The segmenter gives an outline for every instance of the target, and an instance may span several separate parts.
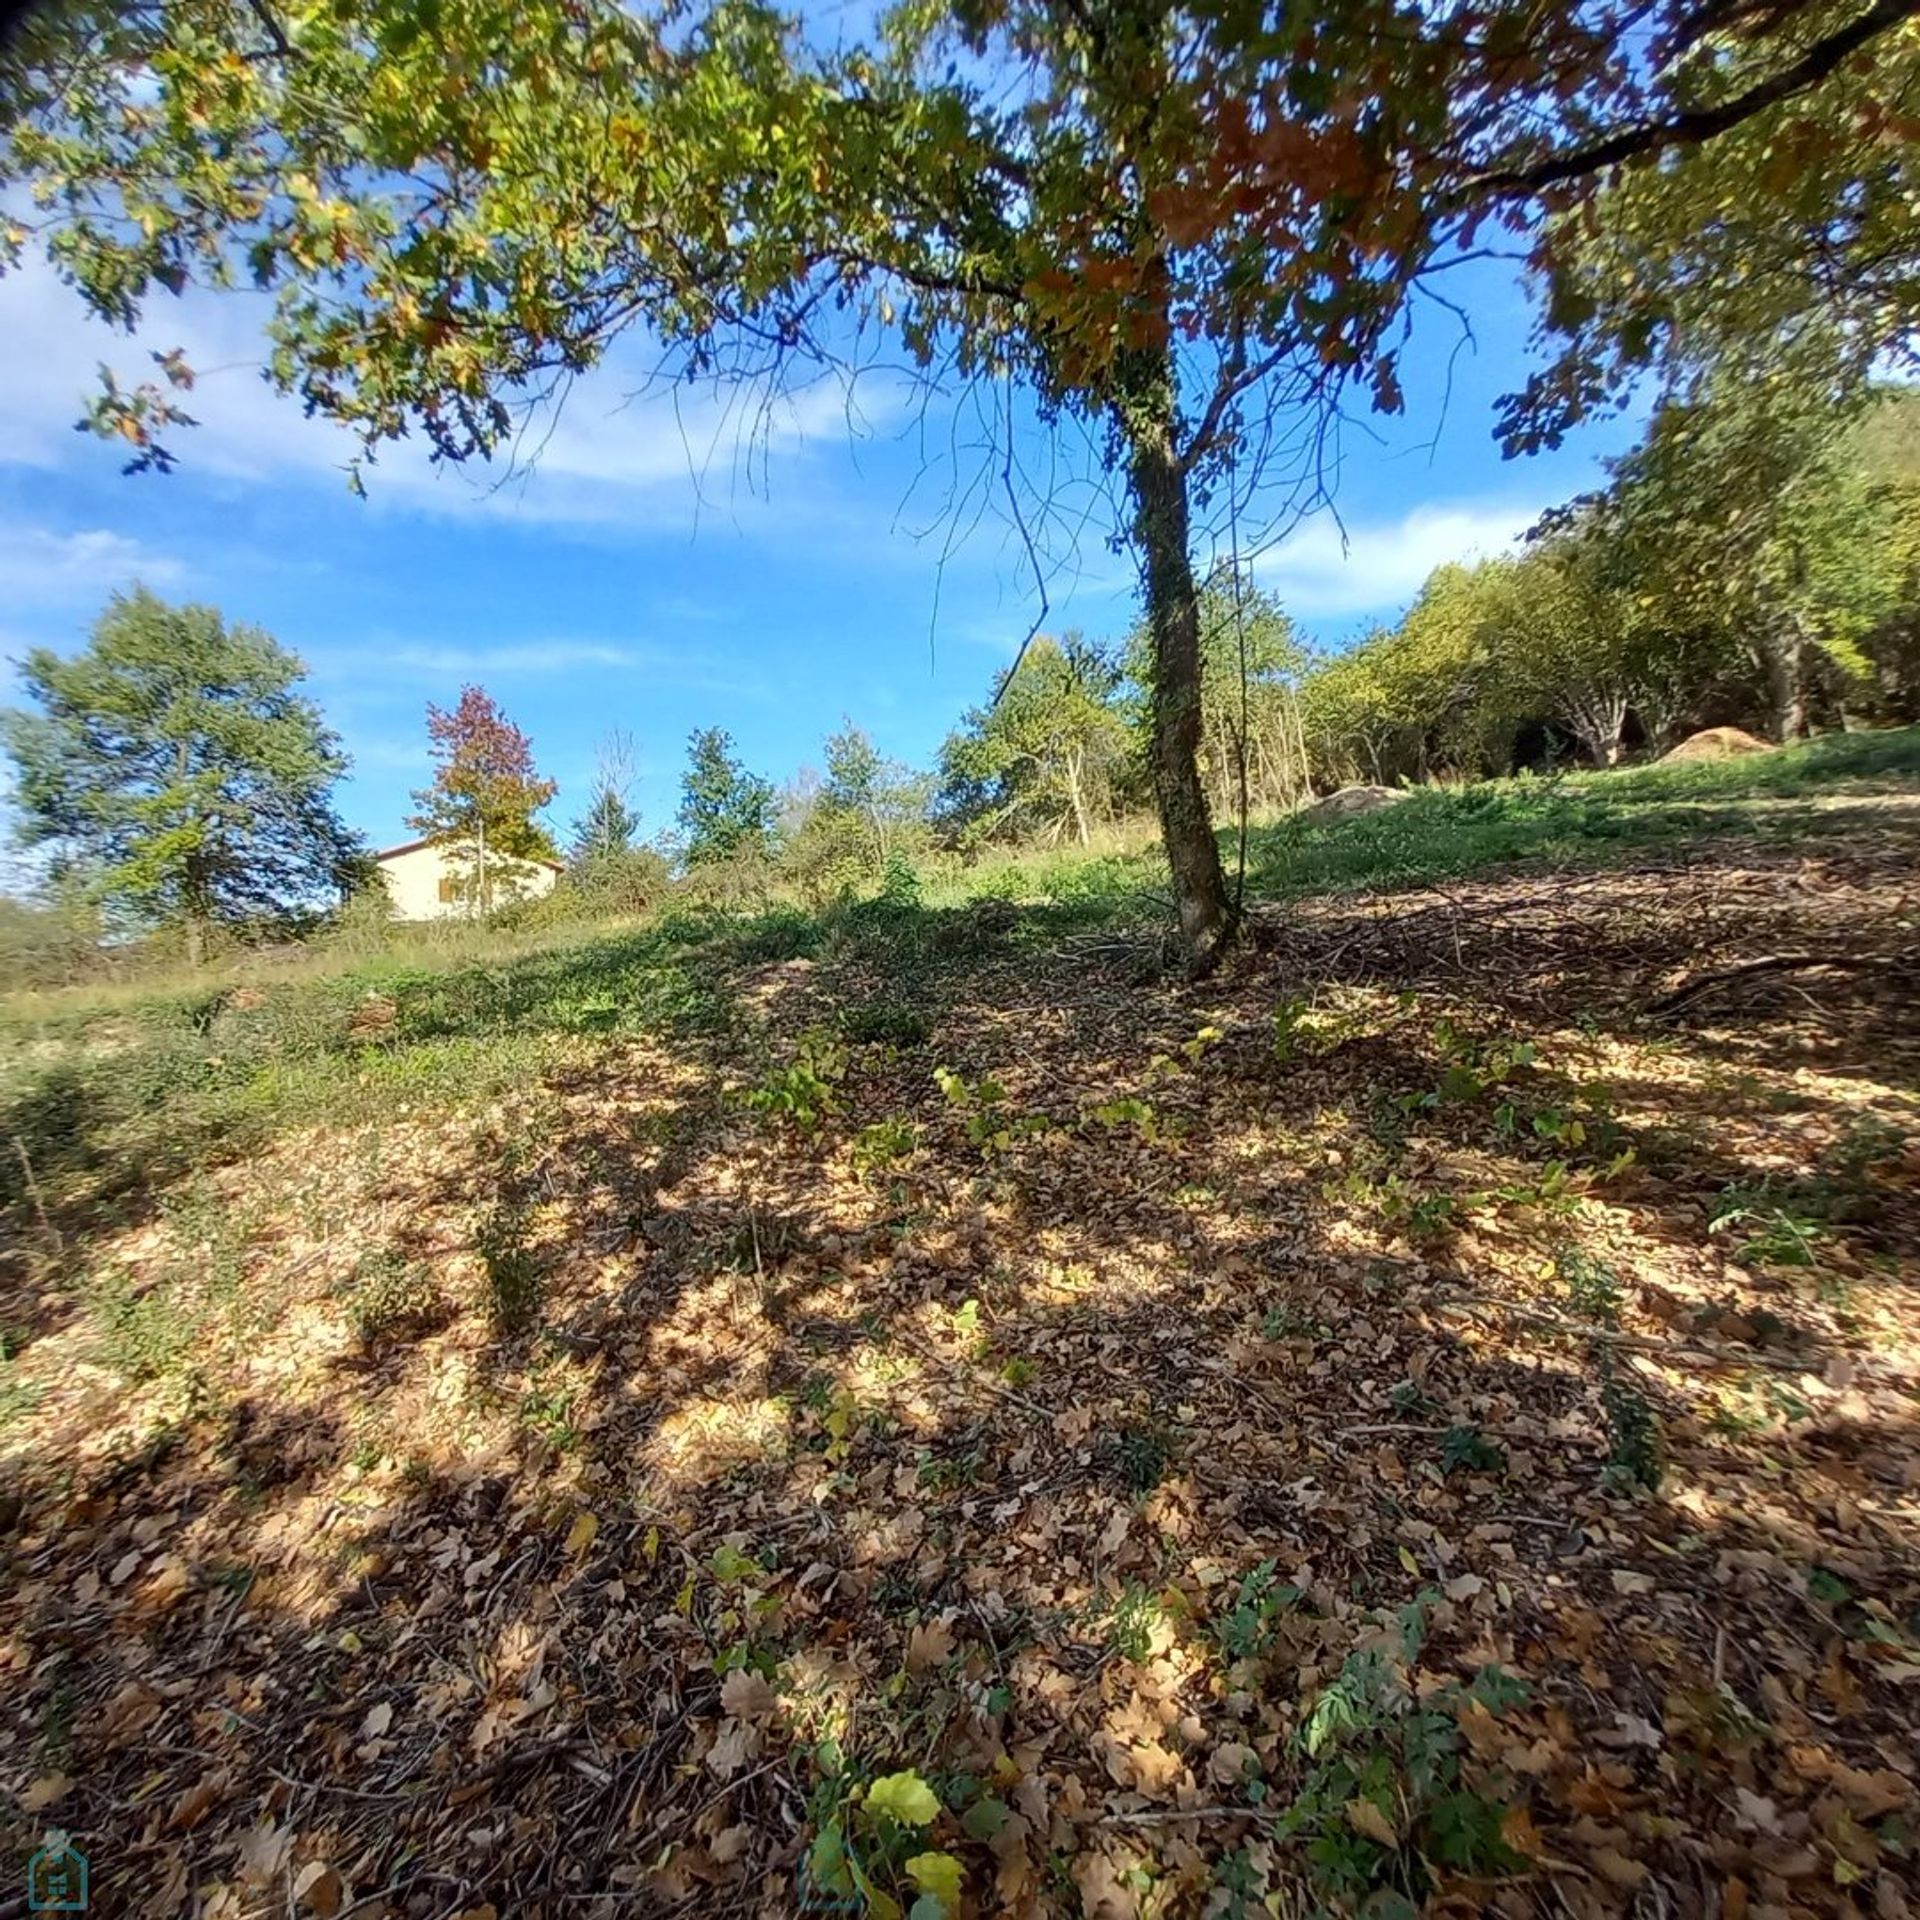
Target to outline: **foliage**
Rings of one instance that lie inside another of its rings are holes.
[[[1228,564],[1214,569],[1201,586],[1198,604],[1202,686],[1200,767],[1210,806],[1217,818],[1231,818],[1240,807],[1243,760],[1247,804],[1255,809],[1271,809],[1296,802],[1308,783],[1296,690],[1307,656],[1278,597],[1257,585],[1245,566],[1237,583]],[[1138,621],[1127,637],[1123,653],[1124,673],[1138,693],[1128,717],[1136,732],[1135,752],[1144,760],[1149,747],[1147,709],[1154,681],[1153,649],[1148,628]]]
[[[542,1292],[541,1266],[530,1242],[530,1213],[524,1202],[504,1194],[482,1213],[473,1240],[485,1274],[487,1311],[495,1329],[504,1334],[522,1333],[532,1327],[538,1315]]]
[[[84,882],[77,875],[44,889],[39,898],[0,897],[0,990],[62,986],[104,971],[110,962],[102,949],[104,922],[98,901],[90,897]]]
[[[435,771],[431,785],[414,793],[417,810],[408,825],[447,847],[446,858],[471,909],[484,919],[500,899],[511,900],[524,890],[533,860],[553,860],[556,850],[548,830],[533,817],[550,803],[558,788],[535,771],[530,741],[482,687],[466,685],[451,711],[429,703],[426,722]]]
[[[1868,169],[1881,219],[1835,236],[1848,266],[1911,229],[1910,196],[1880,189],[1882,146],[1900,128],[1912,57],[1895,7],[1839,19],[1824,5],[1707,24],[1687,0],[1661,0],[1628,19],[1599,4],[1494,2],[1475,29],[1386,0],[1330,9],[1282,34],[1249,8],[1201,7],[1178,16],[1032,0],[989,7],[897,6],[864,30],[824,36],[757,0],[627,9],[607,0],[536,0],[505,22],[485,4],[427,25],[410,0],[278,13],[243,0],[137,13],[82,0],[36,18],[0,76],[0,186],[38,188],[44,221],[5,229],[11,254],[35,237],[96,314],[131,329],[156,288],[248,284],[271,293],[274,379],[378,447],[420,429],[436,458],[459,460],[509,450],[527,400],[593,365],[626,328],[645,328],[690,374],[785,380],[871,329],[891,332],[930,374],[1021,385],[1048,419],[1073,419],[1123,477],[1154,662],[1150,761],[1183,943],[1203,965],[1231,932],[1232,910],[1200,776],[1202,677],[1193,503],[1271,478],[1291,506],[1325,490],[1325,441],[1350,393],[1397,412],[1403,341],[1431,277],[1503,239],[1524,238],[1549,284],[1624,161],[1685,172],[1690,154],[1746,127],[1815,141],[1826,207]],[[176,352],[130,388],[109,375],[89,422],[164,469],[195,372]],[[1604,272],[1574,292],[1556,284],[1555,325],[1633,304]],[[1637,365],[1654,356],[1662,330],[1637,316],[1608,335],[1608,351]],[[1562,384],[1583,402],[1595,381],[1580,367]],[[1693,231],[1716,205],[1674,202]]]
[[[1610,1443],[1604,1481],[1613,1488],[1656,1490],[1662,1477],[1659,1426],[1652,1408],[1627,1372],[1608,1334],[1618,1331],[1623,1295],[1615,1270],[1603,1260],[1571,1244],[1559,1250],[1554,1263],[1576,1313],[1601,1330],[1590,1343]]]
[[[919,1146],[917,1131],[909,1124],[898,1120],[885,1120],[863,1127],[855,1137],[852,1149],[853,1162],[860,1171],[870,1174],[891,1169],[912,1156]]]
[[[50,850],[55,876],[69,876],[136,925],[181,924],[197,959],[211,926],[311,914],[334,894],[368,881],[366,851],[339,821],[331,794],[347,763],[314,704],[297,690],[305,669],[260,628],[227,624],[208,606],[173,607],[138,588],[109,602],[84,650],[66,658],[35,648],[20,665],[22,684],[38,710],[0,713],[0,736],[13,760],[21,840]]]
[[[824,1755],[823,1777],[814,1797],[817,1831],[805,1855],[803,1904],[866,1913],[880,1920],[957,1920],[961,1907],[963,1868],[955,1855],[922,1846],[923,1832],[942,1815],[941,1799],[917,1772],[908,1770],[882,1776],[863,1786],[847,1780],[837,1747]]]
[[[864,731],[848,722],[825,742],[825,770],[817,790],[790,790],[781,836],[781,866],[810,901],[819,902],[879,881],[883,894],[900,900],[913,890],[913,857],[924,850],[929,839],[926,817],[931,784],[899,762],[882,756]]]
[[[1729,719],[1793,739],[1816,717],[1913,714],[1920,611],[1920,479],[1904,452],[1920,398],[1898,389],[1868,391],[1847,408],[1778,374],[1746,385],[1724,374],[1656,412],[1639,446],[1612,464],[1608,487],[1551,514],[1517,555],[1436,570],[1403,620],[1314,665],[1301,689],[1309,752],[1320,780],[1413,781],[1583,755],[1590,765],[1614,765],[1630,741],[1662,751],[1689,727]]]
[[[746,771],[734,753],[731,736],[719,728],[697,729],[689,739],[689,763],[684,777],[677,819],[682,838],[682,855],[688,866],[698,868],[766,856],[772,836],[774,792],[770,782]]]
[[[628,800],[634,776],[634,756],[630,737],[616,730],[600,746],[586,810],[575,824],[569,849],[570,865],[576,873],[602,864],[619,862],[634,851],[641,819]]]
[[[1274,1639],[1276,1623],[1299,1607],[1305,1597],[1299,1587],[1277,1580],[1277,1561],[1268,1557],[1255,1566],[1238,1584],[1229,1603],[1217,1616],[1212,1630],[1223,1660],[1229,1664],[1262,1656],[1268,1652]]]
[[[814,1134],[837,1105],[836,1088],[847,1072],[846,1050],[825,1030],[814,1030],[801,1039],[794,1058],[783,1066],[772,1068],[759,1083],[740,1092],[740,1104],[769,1119],[789,1126],[802,1135]]]
[[[1504,1838],[1504,1805],[1466,1773],[1459,1720],[1469,1710],[1497,1716],[1525,1700],[1526,1687],[1498,1668],[1485,1667],[1464,1687],[1455,1680],[1416,1690],[1409,1681],[1424,1644],[1435,1593],[1402,1609],[1389,1630],[1347,1657],[1337,1677],[1315,1700],[1297,1739],[1307,1767],[1305,1782],[1275,1824],[1276,1837],[1298,1843],[1321,1897],[1376,1913],[1396,1910],[1377,1901],[1398,1894],[1415,1912],[1438,1871],[1488,1877],[1510,1872],[1523,1863]]]
[[[1116,703],[1122,679],[1116,662],[1076,633],[1057,639],[1034,636],[987,705],[970,711],[942,748],[936,814],[947,833],[963,846],[999,836],[1022,835],[1051,841],[1071,834],[1085,846],[1095,823],[1109,817],[1125,788],[1131,765],[1126,725]]]

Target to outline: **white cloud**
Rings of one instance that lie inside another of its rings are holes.
[[[310,650],[309,661],[317,680],[345,684],[347,695],[334,703],[337,709],[389,707],[397,701],[428,697],[449,700],[460,682],[560,675],[587,670],[645,676],[650,684],[672,686],[764,703],[781,697],[762,675],[734,675],[711,664],[699,648],[673,648],[646,641],[627,643],[566,637],[536,637],[521,642],[411,642]]]
[[[390,666],[437,677],[471,675],[557,672],[581,666],[631,667],[640,663],[632,650],[610,644],[561,640],[488,646],[406,645],[381,654],[380,660]]]
[[[1339,525],[1323,511],[1259,558],[1254,572],[1294,613],[1311,618],[1389,610],[1411,601],[1432,569],[1447,562],[1489,557],[1512,548],[1542,513],[1543,502],[1455,501],[1419,505],[1397,519],[1348,521],[1344,546]]]
[[[138,580],[155,587],[176,584],[187,571],[178,560],[110,530],[93,528],[63,534],[43,527],[0,530],[0,599],[11,608],[63,608],[74,604],[94,608],[110,594]]]
[[[773,400],[751,390],[678,386],[649,380],[650,349],[638,336],[596,371],[575,381],[562,406],[532,415],[511,459],[437,467],[423,438],[383,446],[366,475],[372,507],[508,517],[545,525],[623,526],[687,523],[702,509],[737,509],[768,455],[803,456],[809,442],[875,433],[902,416],[907,398],[902,380],[872,373],[852,385],[827,377]],[[177,398],[198,423],[166,436],[186,470],[232,480],[341,486],[360,445],[353,434],[279,393],[265,380],[267,301],[250,291],[154,298],[141,328],[129,338],[85,316],[78,298],[41,259],[34,256],[0,278],[0,333],[10,349],[0,369],[0,463],[46,468],[113,461],[113,451],[72,431],[104,362],[126,383],[151,375],[150,353],[178,348],[196,372],[196,385]],[[788,518],[817,504],[791,485],[779,504]]]

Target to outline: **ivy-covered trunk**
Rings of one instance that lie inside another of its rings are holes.
[[[1202,726],[1199,594],[1189,551],[1190,523],[1186,477],[1175,448],[1172,366],[1157,355],[1148,379],[1134,382],[1118,412],[1128,447],[1135,537],[1142,563],[1145,609],[1153,661],[1150,713],[1150,759],[1157,808],[1183,947],[1194,973],[1210,969],[1233,932],[1233,913],[1198,765]]]

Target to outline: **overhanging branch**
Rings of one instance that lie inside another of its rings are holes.
[[[1676,147],[1701,145],[1774,105],[1816,85],[1831,75],[1851,54],[1920,13],[1920,0],[1880,0],[1850,23],[1813,43],[1795,60],[1771,76],[1716,106],[1689,110],[1623,130],[1589,146],[1553,155],[1531,165],[1483,173],[1468,183],[1468,191],[1501,194],[1531,193],[1583,177],[1630,159]]]

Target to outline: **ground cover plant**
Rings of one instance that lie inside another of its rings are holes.
[[[1913,1874],[1920,1586],[1913,1328],[1920,1092],[1912,922],[1920,759],[1912,734],[1839,738],[1766,759],[1420,795],[1380,819],[1264,833],[1250,867],[1253,937],[1202,986],[1167,964],[1145,856],[1049,857],[992,889],[736,916],[714,911],[425,953],[259,964],[220,984],[17,996],[5,1009],[0,1508],[8,1523],[0,1742],[11,1844],[60,1827],[88,1854],[105,1910],[242,1914],[909,1913],[1903,1912]]]

